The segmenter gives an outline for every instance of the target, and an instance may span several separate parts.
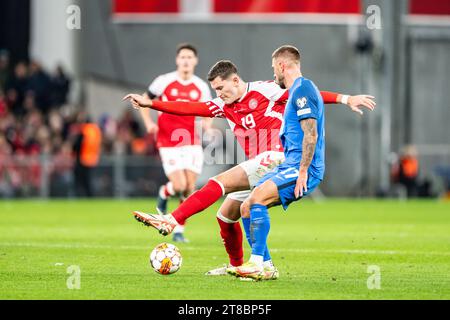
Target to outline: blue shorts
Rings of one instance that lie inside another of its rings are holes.
[[[307,188],[307,192],[304,192],[302,197],[295,198],[294,192],[299,173],[298,169],[300,164],[295,164],[295,166],[290,165],[282,162],[282,164],[276,167],[265,175],[257,182],[256,187],[264,183],[265,181],[270,180],[274,182],[277,185],[279,197],[284,210],[288,208],[289,204],[295,201],[297,201],[313,192],[322,180],[308,174]]]

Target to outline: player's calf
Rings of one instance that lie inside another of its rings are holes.
[[[167,185],[164,185],[160,187],[157,200],[157,205],[156,207],[159,213],[160,212],[162,214],[166,214],[167,212],[167,208],[168,198],[170,195],[170,193],[168,191]]]

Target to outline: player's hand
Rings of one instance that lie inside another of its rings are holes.
[[[152,100],[145,97],[141,95],[137,94],[128,94],[122,99],[125,100],[130,100],[131,103],[133,107],[137,109],[142,108],[150,108],[152,105]]]
[[[348,107],[353,111],[361,115],[363,115],[363,113],[362,108],[366,108],[372,111],[375,109],[376,103],[373,96],[367,95],[356,95],[354,96],[350,96],[347,103]]]
[[[297,198],[302,197],[304,192],[307,192],[307,185],[308,175],[307,171],[300,171],[299,174],[299,176],[297,180],[296,185],[294,192],[295,197]]]

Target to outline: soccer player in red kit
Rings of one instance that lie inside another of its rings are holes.
[[[157,145],[165,174],[170,181],[159,188],[157,211],[165,215],[167,211],[167,202],[169,197],[177,197],[182,201],[194,191],[196,179],[202,170],[203,162],[203,151],[198,134],[195,129],[195,116],[182,116],[163,112],[159,112],[157,124],[152,121],[149,109],[140,109],[142,117],[148,133],[157,135]],[[188,101],[195,102],[211,100],[211,94],[207,83],[193,73],[198,62],[197,49],[190,44],[180,44],[177,49],[176,56],[176,71],[158,76],[150,85],[144,96],[153,99],[157,98],[161,101]],[[182,242],[188,241],[184,238],[184,223],[178,225],[174,231],[173,241]],[[203,119],[203,128],[208,130],[211,125],[212,119]]]
[[[249,160],[242,163],[210,179],[204,187],[194,193],[171,214],[164,216],[143,213],[137,211],[133,213],[137,219],[147,225],[155,228],[165,235],[170,234],[177,224],[182,223],[191,216],[204,210],[226,194],[228,195],[217,214],[217,220],[220,226],[220,233],[230,260],[229,266],[212,270],[206,274],[215,275],[233,273],[233,267],[243,264],[242,231],[238,221],[240,217],[240,206],[247,197],[257,181],[266,173],[285,160],[279,136],[286,101],[288,97],[288,92],[282,89],[272,81],[259,81],[246,83],[239,77],[236,66],[232,62],[223,60],[216,63],[211,69],[208,75],[208,79],[212,87],[217,93],[217,98],[205,103],[169,102],[153,101],[139,95],[133,94],[128,95],[123,99],[130,99],[134,107],[149,108],[186,116],[220,117],[227,119],[238,141],[243,148]],[[370,96],[363,95],[357,96],[350,96],[327,92],[320,92],[325,103],[345,103],[355,112],[362,113],[360,107],[366,107],[372,110],[375,104]],[[264,262],[266,274],[265,279],[273,279],[278,277],[278,271],[272,264],[270,256],[266,256]],[[247,240],[251,236],[246,232]]]

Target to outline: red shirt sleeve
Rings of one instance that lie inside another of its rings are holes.
[[[338,103],[337,100],[337,98],[339,94],[337,93],[326,91],[320,91],[320,93],[322,97],[325,104],[333,104]]]
[[[151,108],[160,111],[178,115],[188,116],[213,117],[221,117],[222,113],[216,111],[221,109],[215,104],[211,101],[205,102],[197,102],[175,101],[165,101],[153,100]]]
[[[326,104],[334,104],[338,103],[337,101],[338,93],[326,91],[320,91],[320,93],[323,99],[325,105]],[[277,100],[280,101],[287,101],[289,97],[289,92],[287,89],[284,94]]]

